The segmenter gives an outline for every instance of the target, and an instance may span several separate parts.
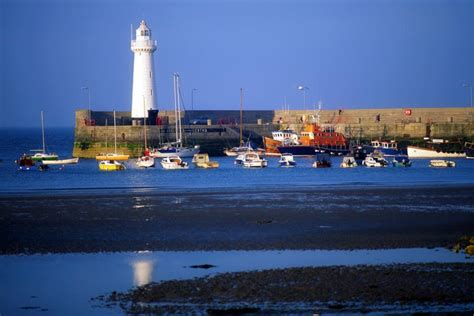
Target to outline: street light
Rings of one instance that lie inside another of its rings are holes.
[[[193,88],[191,92],[191,100],[192,112],[194,109],[193,110],[194,99],[194,92],[198,90],[199,89]]]
[[[470,90],[470,107],[474,106],[473,105],[473,94],[472,85],[470,84],[466,84],[466,83],[461,86],[463,87],[468,87]]]
[[[89,123],[90,125],[91,119],[91,99],[90,88],[88,86],[85,86],[81,87],[81,90],[87,90],[88,92],[88,117]]]
[[[310,89],[309,88],[303,85],[299,85],[301,86],[298,86],[298,90],[303,91],[304,106],[304,110],[306,110],[306,90]]]

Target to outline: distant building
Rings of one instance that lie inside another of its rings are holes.
[[[131,49],[134,53],[133,85],[132,96],[132,103],[131,118],[141,118],[148,117],[148,110],[156,110],[156,101],[154,87],[155,87],[154,80],[153,54],[157,47],[157,43],[151,39],[151,31],[143,20],[142,21],[136,31],[136,39],[131,41]]]

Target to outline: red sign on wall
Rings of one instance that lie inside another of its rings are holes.
[[[412,112],[412,110],[410,109],[406,109],[405,108],[404,113],[406,116],[411,116]]]

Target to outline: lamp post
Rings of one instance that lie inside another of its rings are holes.
[[[85,86],[81,87],[81,90],[87,90],[88,92],[88,117],[89,123],[90,125],[91,119],[91,99],[90,88],[88,86]]]
[[[473,94],[472,85],[470,84],[466,84],[466,83],[462,85],[462,87],[466,87],[469,88],[470,92],[470,107],[473,107]]]
[[[298,90],[303,91],[304,110],[306,110],[306,90],[310,89],[309,88],[303,85],[299,85],[301,86],[298,86]]]

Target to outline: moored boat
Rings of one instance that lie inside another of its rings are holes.
[[[32,170],[35,166],[35,162],[30,155],[23,154],[19,159],[14,162],[18,165],[18,170]]]
[[[278,162],[280,167],[295,167],[296,165],[296,163],[292,154],[288,153],[282,153],[280,159]]]
[[[124,164],[118,161],[110,160],[103,160],[99,162],[99,170],[104,171],[116,171],[125,170],[126,168]]]
[[[246,168],[262,168],[267,167],[267,160],[263,158],[260,157],[258,153],[254,152],[249,152],[244,154],[244,159],[242,163],[242,166]]]
[[[155,162],[154,158],[148,155],[144,155],[144,156],[138,158],[136,164],[139,168],[150,168],[155,166]]]
[[[100,154],[95,157],[97,161],[98,159],[99,161],[103,160],[107,160],[120,161],[125,161],[129,159],[129,155],[112,153],[107,153],[105,154]]]
[[[297,138],[293,136],[286,138],[286,141],[281,141],[275,138],[275,134],[276,132],[272,133],[274,141],[268,142],[268,138],[264,138],[266,148],[271,148],[275,147],[275,143],[279,142],[280,144],[276,146],[277,150],[281,153],[290,153],[294,156],[312,156],[319,152],[324,153],[328,153],[332,155],[344,155],[350,152],[350,149],[348,143],[343,134],[336,132],[333,126],[320,127],[317,123],[311,123],[305,125],[304,131],[301,132],[301,136]]]
[[[44,126],[44,118],[43,111],[41,111],[41,118],[42,138],[42,149],[36,150],[30,150],[37,153],[32,156],[31,157],[32,160],[36,161],[53,160],[57,160],[59,156],[53,153],[46,153],[45,137]]]
[[[176,156],[171,156],[163,158],[160,163],[164,169],[170,170],[187,169],[189,168],[188,163],[183,161],[180,157],[175,155]]]
[[[206,168],[204,169],[211,168],[217,168],[219,167],[219,163],[216,161],[210,161],[209,156],[207,153],[200,153],[202,154],[198,154],[194,155],[192,162],[193,163],[199,168]]]
[[[363,163],[364,166],[369,167],[386,167],[388,164],[387,160],[384,159],[383,156],[376,154],[369,154],[365,159]]]
[[[41,162],[45,165],[61,165],[72,164],[76,164],[79,162],[79,158],[75,157],[77,158],[64,159],[58,160],[44,160]]]
[[[429,166],[432,167],[442,168],[455,167],[456,165],[457,164],[453,161],[443,160],[430,160],[430,162]]]
[[[341,168],[350,168],[357,167],[358,165],[354,157],[355,156],[349,155],[344,157],[340,165]]]
[[[466,158],[470,159],[474,159],[474,143],[469,142],[465,142],[464,146],[463,148],[466,154]]]
[[[312,167],[315,168],[328,168],[332,166],[330,155],[327,153],[318,153],[316,156],[316,161],[313,162]]]
[[[392,161],[392,165],[395,167],[409,167],[412,165],[412,161],[409,159],[407,155],[399,155],[394,157]]]
[[[460,142],[452,142],[442,139],[433,139],[425,143],[423,147],[417,146],[408,146],[407,148],[408,156],[411,158],[459,158],[466,157],[466,153],[464,152],[463,147]]]
[[[369,154],[373,153],[375,151],[381,152],[384,156],[389,156],[406,155],[406,151],[402,150],[398,147],[398,143],[394,140],[386,141],[378,140],[374,140],[376,141],[371,141],[371,145],[364,145],[363,147],[366,153]]]
[[[198,154],[200,150],[200,146],[196,145],[193,147],[184,147],[176,143],[169,143],[165,144],[159,148],[153,149],[149,155],[155,158],[163,158],[173,156],[177,156],[183,158],[188,158],[192,157],[196,154]]]

